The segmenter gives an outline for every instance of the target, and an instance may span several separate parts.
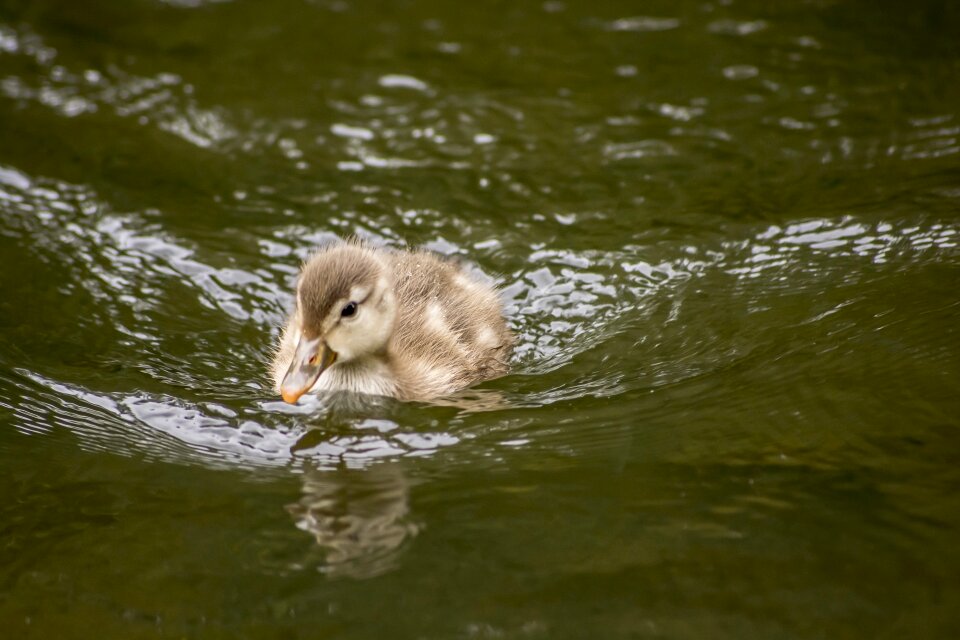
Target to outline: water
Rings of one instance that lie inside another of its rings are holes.
[[[960,12],[952,3],[572,2],[481,3],[308,1],[83,3],[0,1],[0,530],[0,619],[12,637],[481,637],[955,637],[959,616],[960,284]],[[512,374],[444,402],[332,407],[315,398],[288,407],[271,392],[266,369],[300,261],[320,242],[354,232],[390,246],[420,245],[469,260],[498,280],[519,342]]]

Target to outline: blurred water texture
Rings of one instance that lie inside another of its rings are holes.
[[[718,638],[955,637],[960,625],[960,294],[960,7],[945,0],[870,3],[861,1],[489,2],[298,0],[85,2],[0,0],[0,584],[0,622],[11,638],[117,637]],[[350,233],[392,246],[424,246],[474,263],[499,283],[519,345],[511,375],[437,404],[374,402],[342,408],[313,397],[287,406],[272,393],[265,372],[300,262],[319,244]]]

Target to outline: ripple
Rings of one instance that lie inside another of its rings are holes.
[[[43,44],[42,38],[23,28],[18,31],[4,26],[0,38],[7,52],[31,57],[45,69],[45,73],[29,79],[13,75],[3,78],[0,84],[2,95],[13,100],[39,103],[71,118],[105,109],[122,118],[133,118],[141,125],[152,125],[193,145],[204,148],[220,145],[235,137],[236,133],[221,110],[201,108],[193,96],[194,88],[175,73],[162,72],[150,77],[136,76],[114,65],[104,69],[71,70],[66,66],[54,63],[57,57],[56,50]]]
[[[503,277],[501,284],[507,312],[520,337],[516,355],[518,375],[531,376],[561,370],[580,356],[630,337],[636,324],[652,321],[660,304],[669,305],[662,326],[683,322],[687,312],[686,292],[696,289],[698,280],[715,278],[718,273],[769,283],[767,291],[812,287],[830,272],[847,278],[866,273],[847,264],[851,258],[873,263],[937,260],[956,253],[957,228],[952,224],[867,222],[851,216],[770,226],[741,241],[699,246],[651,247],[636,245],[612,252],[541,248],[526,255],[526,267]],[[61,246],[73,246],[71,279],[117,317],[132,314],[137,331],[119,328],[137,341],[157,342],[151,328],[157,319],[146,311],[164,308],[173,283],[193,288],[198,301],[229,317],[268,329],[280,323],[294,264],[280,268],[291,256],[306,257],[315,245],[330,241],[335,235],[293,227],[276,232],[274,240],[259,243],[268,270],[257,272],[230,267],[215,268],[196,259],[196,251],[152,227],[138,216],[112,214],[89,191],[6,168],[1,174],[7,210],[42,214],[34,217],[7,217],[5,233],[26,234],[34,247],[52,260],[61,260]],[[119,425],[133,421],[217,457],[285,465],[294,454],[319,460],[368,459],[427,453],[459,443],[460,437],[443,429],[435,434],[403,431],[332,437],[306,447],[300,442],[307,430],[276,431],[278,402],[265,404],[261,410],[224,415],[172,396],[102,393],[45,381],[45,385],[119,419]],[[660,336],[651,355],[650,371],[632,377],[617,365],[618,360],[558,385],[514,395],[502,406],[534,406],[589,397],[615,396],[645,385],[666,385],[723,366],[724,358],[738,358],[736,349],[721,358],[697,345],[670,345],[663,331],[650,326],[647,337]],[[241,352],[240,360],[212,379],[209,374],[230,361],[221,353],[203,354],[202,347],[188,363],[165,358],[142,365],[153,378],[178,388],[188,383],[237,398],[236,383],[251,380],[241,366],[264,367],[258,352]],[[432,247],[447,254],[471,255],[467,248],[439,237]],[[304,409],[307,427],[322,404]],[[74,224],[81,215],[90,218],[92,224]],[[562,224],[576,224],[578,216],[571,215]],[[378,241],[396,243],[392,236]]]
[[[317,469],[331,469],[346,464],[352,468],[364,468],[383,458],[420,457],[460,443],[460,436],[415,424],[404,426],[386,417],[374,418],[370,415],[391,415],[391,405],[357,399],[310,397],[295,407],[280,402],[234,403],[232,407],[209,402],[190,403],[180,398],[136,392],[94,392],[76,384],[56,381],[27,370],[16,370],[26,382],[16,383],[24,392],[13,413],[13,427],[25,435],[40,435],[55,427],[65,428],[80,437],[84,448],[176,462],[198,462],[214,466],[282,467],[297,466],[309,461]]]
[[[653,230],[616,250],[574,249],[561,232],[529,247],[522,219],[496,241],[456,242],[439,233],[423,244],[445,254],[482,260],[484,269],[495,272],[501,256],[511,256],[497,276],[510,322],[518,335],[514,374],[494,384],[499,395],[438,402],[433,409],[450,408],[454,412],[433,425],[390,419],[392,409],[381,408],[375,421],[346,417],[324,399],[310,399],[295,407],[258,399],[265,390],[266,353],[288,303],[297,262],[338,234],[299,225],[275,226],[271,238],[259,238],[247,265],[231,265],[224,257],[181,239],[156,225],[148,214],[116,213],[90,189],[1,167],[0,198],[5,213],[0,233],[24,241],[35,255],[64,269],[63,290],[84,293],[96,302],[95,318],[80,319],[79,330],[90,332],[109,322],[120,336],[102,362],[135,360],[139,378],[104,369],[97,382],[74,380],[69,373],[43,374],[43,366],[21,374],[47,391],[18,411],[17,427],[27,434],[46,419],[82,434],[89,446],[140,450],[144,455],[273,466],[309,459],[323,465],[429,455],[464,443],[460,417],[476,411],[505,413],[589,398],[617,398],[645,389],[671,386],[736,365],[750,356],[749,340],[714,336],[694,319],[706,310],[698,298],[712,289],[725,313],[776,307],[800,292],[814,292],[829,279],[835,286],[877,277],[871,269],[955,260],[960,229],[952,222],[931,218],[872,220],[852,215],[801,220],[782,225],[732,226],[722,232],[724,239],[683,237],[662,242]],[[373,219],[354,214],[343,222],[381,231],[373,241],[402,248],[401,235]],[[397,216],[448,231],[458,223],[440,211],[401,211]],[[795,321],[820,322],[837,317],[854,302],[842,299]],[[551,217],[559,230],[590,224],[592,214],[572,211]],[[238,345],[212,333],[230,319],[231,332],[252,342]],[[198,314],[182,319],[184,292],[194,300]],[[509,427],[500,440],[538,440]],[[633,369],[637,356],[647,363],[643,371]],[[698,335],[683,327],[702,326]],[[185,322],[185,332],[170,331]]]
[[[669,142],[651,139],[625,143],[612,143],[605,146],[604,155],[612,161],[618,162],[644,159],[653,159],[679,155],[676,150]]]
[[[65,3],[5,3],[0,24],[0,425],[10,489],[2,517],[10,554],[4,609],[49,637],[76,618],[188,637],[201,627],[251,635],[266,625],[293,637],[333,629],[376,635],[370,603],[426,635],[535,636],[589,625],[625,634],[782,635],[782,629],[878,629],[908,601],[922,614],[899,616],[902,628],[950,629],[950,554],[957,480],[958,212],[955,13],[933,7],[865,12],[852,3],[686,3],[660,7],[558,2],[504,4],[502,11],[430,1],[381,10],[345,0],[294,0],[287,5],[209,0],[163,0],[90,9]],[[288,406],[270,390],[265,370],[302,261],[316,246],[353,233],[397,249],[409,243],[475,264],[499,286],[518,343],[511,375],[426,404],[315,395]],[[556,607],[584,585],[613,597]],[[830,600],[828,607],[794,607],[797,601]]]
[[[708,25],[708,31],[722,35],[743,36],[747,36],[767,29],[769,25],[765,20],[744,20],[722,19],[713,22]]]
[[[958,228],[949,223],[924,222],[922,226],[908,221],[881,222],[866,223],[851,216],[838,219],[816,219],[792,223],[783,227],[775,225],[757,234],[755,242],[729,246],[733,251],[749,249],[750,255],[743,257],[741,265],[729,269],[730,273],[749,278],[769,277],[768,270],[775,269],[840,271],[846,269],[846,278],[864,277],[867,273],[861,269],[851,269],[847,259],[856,257],[879,265],[895,259],[899,262],[936,261],[951,258],[955,253]],[[806,256],[818,254],[837,262],[818,260],[812,263],[805,262]],[[924,255],[928,249],[939,250],[931,255]]]
[[[425,92],[429,91],[429,85],[425,82],[409,75],[395,74],[388,74],[380,77],[378,83],[381,87],[390,89],[399,88],[411,89],[416,91]]]
[[[162,230],[145,215],[115,213],[89,189],[55,180],[29,177],[14,169],[0,167],[0,184],[7,186],[0,191],[6,214],[0,232],[23,238],[49,262],[62,263],[66,286],[83,288],[101,301],[104,309],[114,309],[113,316],[119,316],[118,308],[127,307],[141,322],[149,322],[142,312],[148,308],[159,309],[165,307],[162,291],[175,284],[193,287],[201,304],[218,309],[235,319],[269,323],[275,321],[277,298],[270,293],[276,289],[269,274],[230,267],[213,267],[197,259],[197,250]],[[254,292],[262,293],[259,303],[249,295]],[[266,306],[250,307],[249,302]]]
[[[750,65],[731,65],[722,69],[722,72],[725,78],[732,80],[743,80],[753,78],[759,75],[759,70],[756,66]]]
[[[498,442],[520,447],[599,436],[587,427],[571,435],[526,433],[523,414],[537,407],[601,398],[621,401],[655,389],[682,386],[749,363],[771,345],[761,319],[768,310],[780,312],[789,326],[822,325],[843,332],[861,301],[841,288],[956,260],[958,228],[946,215],[886,212],[863,214],[864,181],[848,181],[857,196],[829,204],[804,199],[855,172],[877,189],[888,188],[873,170],[886,161],[934,165],[957,154],[958,127],[942,103],[895,111],[897,132],[862,135],[848,124],[869,114],[862,93],[893,99],[892,89],[863,82],[822,87],[820,77],[844,78],[837,41],[796,33],[760,60],[747,49],[724,50],[703,72],[726,89],[703,94],[659,89],[661,72],[634,58],[603,56],[600,68],[617,71],[610,87],[596,87],[596,77],[565,76],[552,93],[523,91],[522,85],[491,89],[468,38],[439,58],[463,72],[446,84],[425,67],[341,68],[311,80],[309,111],[276,99],[252,108],[217,105],[212,87],[195,86],[174,55],[150,67],[115,62],[96,68],[71,63],[27,26],[0,26],[0,53],[13,64],[0,89],[10,103],[31,103],[74,123],[105,116],[134,125],[135,136],[176,137],[194,150],[227,161],[225,187],[200,204],[229,222],[206,236],[171,212],[117,192],[109,179],[100,190],[19,167],[0,165],[0,236],[10,238],[34,267],[57,273],[55,291],[44,293],[31,312],[11,317],[24,334],[42,319],[57,356],[35,348],[21,373],[44,393],[17,409],[18,429],[43,434],[47,419],[82,434],[88,445],[159,452],[168,457],[280,467],[305,459],[324,466],[426,455],[473,446],[472,415],[482,412],[503,427]],[[448,399],[399,417],[379,406],[372,421],[339,415],[325,399],[293,407],[266,398],[265,361],[289,302],[297,265],[318,245],[354,232],[398,249],[407,241],[475,262],[497,282],[518,340],[514,373],[471,396]],[[612,42],[638,42],[696,30],[738,38],[775,30],[765,20],[725,18],[719,7],[706,18],[631,16],[585,22],[602,41],[586,40],[579,54],[589,58]],[[957,191],[938,183],[921,196],[952,212]],[[797,71],[803,55],[830,73],[807,77]],[[715,315],[753,335],[726,334],[707,320]],[[72,369],[57,360],[69,347],[81,354]],[[528,74],[543,70],[534,51],[521,65]],[[837,298],[820,300],[822,290],[841,287]],[[338,73],[351,73],[349,90]]]
[[[607,24],[606,28],[611,31],[634,32],[651,32],[672,30],[678,28],[681,24],[679,19],[666,17],[659,17],[638,16],[618,19]]]

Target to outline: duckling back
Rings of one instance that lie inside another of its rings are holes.
[[[450,393],[478,382],[505,374],[509,368],[508,360],[515,340],[503,317],[502,305],[494,288],[477,280],[460,265],[424,251],[399,252],[392,254],[394,285],[398,303],[398,315],[395,332],[389,347],[390,363],[396,374],[399,397],[406,399],[425,398]]]

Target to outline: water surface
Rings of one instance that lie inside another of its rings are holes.
[[[960,248],[960,12],[949,2],[528,2],[506,3],[143,0],[131,3],[0,1],[0,460],[0,621],[16,638],[85,637],[508,637],[953,637],[960,623],[960,500]],[[369,402],[347,408],[313,397],[288,406],[271,392],[266,370],[300,262],[319,244],[350,233],[393,247],[422,246],[469,261],[497,280],[519,342],[511,375],[438,403]]]

